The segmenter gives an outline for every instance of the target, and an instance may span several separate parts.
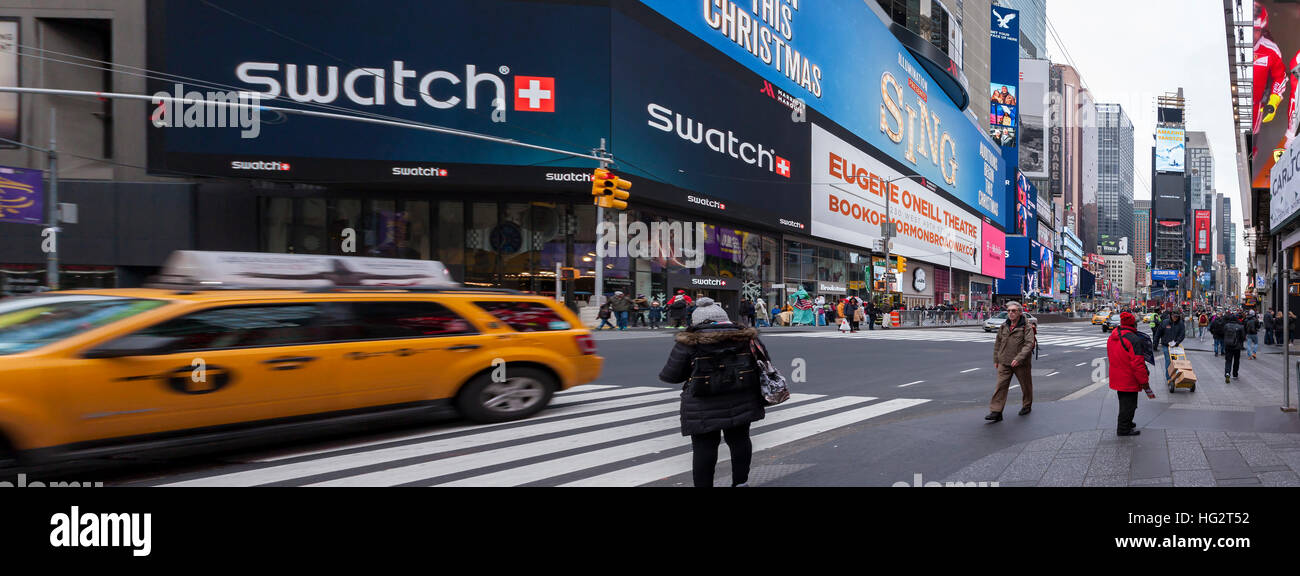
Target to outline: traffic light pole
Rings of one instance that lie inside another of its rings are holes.
[[[596,212],[596,238],[594,286],[594,293],[593,298],[597,306],[598,310],[602,303],[603,295],[603,251],[600,245],[601,239],[601,227],[604,221],[603,214],[604,208],[597,203]],[[600,168],[608,169],[610,163],[606,158],[606,140],[602,137],[600,147],[595,154],[600,157]]]

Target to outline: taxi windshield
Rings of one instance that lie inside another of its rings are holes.
[[[0,356],[26,352],[89,330],[165,305],[166,301],[89,295],[51,295],[17,299],[0,303]]]

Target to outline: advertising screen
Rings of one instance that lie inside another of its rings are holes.
[[[1151,271],[1152,279],[1156,281],[1176,281],[1181,279],[1181,270],[1171,270],[1155,269]]]
[[[1004,205],[1006,173],[997,149],[983,129],[972,124],[952,103],[914,57],[890,33],[887,26],[859,0],[830,0],[798,3],[778,2],[779,10],[763,10],[763,3],[693,2],[678,0],[641,0],[644,4],[772,84],[753,88],[769,92],[773,98],[807,106],[943,189],[969,208],[998,222],[1004,229],[1012,222],[1014,207]],[[620,78],[642,72],[637,69],[624,69]],[[567,24],[560,29],[582,29]]]
[[[1052,280],[1055,271],[1054,266],[1054,255],[1052,250],[1046,246],[1040,246],[1038,277],[1040,292],[1044,295],[1050,295],[1052,292]]]
[[[1047,98],[1049,61],[1040,59],[1020,59],[1020,92],[1019,107],[1020,119],[1019,168],[1026,176],[1036,179],[1047,179],[1049,175],[1047,168],[1048,146],[1045,99]]]
[[[860,246],[872,246],[881,237],[881,225],[885,220],[885,199],[890,198],[890,217],[900,226],[892,244],[893,251],[905,257],[924,257],[929,261],[952,251],[952,267],[980,273],[980,218],[913,179],[904,179],[885,184],[903,175],[885,163],[817,125],[812,125],[812,168],[813,172],[811,231],[812,235]]]
[[[264,105],[354,114],[370,114],[586,153],[610,135],[610,51],[590,49],[592,43],[609,45],[610,9],[604,6],[567,2],[493,0],[408,3],[385,0],[343,0],[326,11],[310,0],[283,0],[270,11],[261,0],[227,0],[219,8],[203,2],[149,2],[148,68],[278,97],[259,101]],[[351,182],[387,181],[475,185],[488,175],[498,182],[517,177],[516,183],[547,185],[546,173],[557,167],[595,167],[595,161],[577,160],[552,152],[414,129],[270,112],[259,114],[257,128],[199,126],[213,116],[189,115],[191,105],[169,117],[155,110],[148,132],[150,170],[216,176]],[[208,89],[151,79],[147,92],[211,100]],[[231,14],[257,14],[258,27]],[[430,22],[457,22],[430,34]],[[580,36],[538,30],[585,30]],[[347,54],[346,62],[328,54]],[[551,184],[576,188],[572,182]]]
[[[995,279],[995,293],[999,295],[1014,296],[1023,296],[1025,285],[1025,274],[1028,269],[1022,268],[1009,268],[1006,270],[1005,279]]]
[[[1031,260],[1031,240],[1023,236],[1007,236],[1005,239],[1007,259],[1005,264],[1009,267],[1029,267]]]
[[[1300,166],[1300,144],[1287,149],[1283,155],[1280,162],[1273,166],[1269,175],[1270,180],[1270,231],[1275,234],[1279,232],[1281,228],[1293,220],[1300,211],[1300,175],[1297,170]]]
[[[0,18],[0,86],[19,86],[19,52],[16,48],[19,43],[19,18]],[[2,93],[0,97],[0,138],[16,141],[20,139],[20,99],[18,93]],[[13,148],[18,146],[0,141],[0,148]]]
[[[1207,210],[1196,210],[1194,213],[1194,237],[1193,241],[1195,254],[1210,254],[1213,243],[1211,236],[1211,211]]]
[[[1186,217],[1186,179],[1182,173],[1161,173],[1156,175],[1154,198],[1155,219],[1159,221],[1184,221]]]
[[[981,222],[981,240],[983,248],[981,259],[981,274],[994,278],[1004,278],[1006,271],[1006,236],[1002,231],[986,222]]]
[[[1156,145],[1155,149],[1156,159],[1156,172],[1175,172],[1182,173],[1185,169],[1185,133],[1182,129],[1158,127],[1156,131]]]
[[[0,166],[0,222],[34,224],[44,224],[45,200],[43,193],[44,180],[42,171]]]
[[[1254,65],[1252,98],[1253,122],[1253,143],[1251,161],[1251,180],[1253,188],[1269,188],[1274,167],[1282,153],[1295,140],[1297,125],[1289,118],[1289,111],[1295,110],[1300,99],[1300,75],[1290,69],[1295,54],[1300,51],[1300,12],[1293,1],[1285,0],[1256,0],[1255,22],[1264,25],[1253,29],[1253,55]]]
[[[611,59],[614,69],[638,71],[620,76],[613,86],[612,149],[620,169],[638,181],[633,193],[648,194],[676,205],[710,210],[794,231],[806,231],[808,226],[811,122],[793,122],[791,107],[763,90],[766,82],[750,71],[715,52],[706,44],[644,7],[630,5],[627,13],[616,9],[612,16],[612,32],[621,40],[613,45]]]
[[[1014,148],[1018,147],[1020,98],[1019,85],[1020,81],[1019,58],[1019,11],[994,5],[991,9],[990,50],[990,107],[989,130],[991,138],[1003,148]]]

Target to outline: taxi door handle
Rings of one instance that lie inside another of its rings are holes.
[[[275,358],[263,361],[263,364],[275,366],[272,370],[282,371],[280,370],[291,370],[301,368],[303,364],[316,360],[316,357],[310,357],[302,356],[300,357],[283,357]]]
[[[466,344],[467,345],[462,345],[452,346],[445,349],[451,351],[468,350],[473,350],[482,347],[478,345]]]

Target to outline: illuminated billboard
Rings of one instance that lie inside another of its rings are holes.
[[[1185,169],[1185,133],[1184,129],[1157,127],[1156,132],[1156,172],[1175,172],[1182,173]]]
[[[1194,210],[1194,248],[1195,254],[1201,255],[1203,254],[1207,255],[1211,253],[1212,242],[1211,235],[1211,211],[1207,210]]]

